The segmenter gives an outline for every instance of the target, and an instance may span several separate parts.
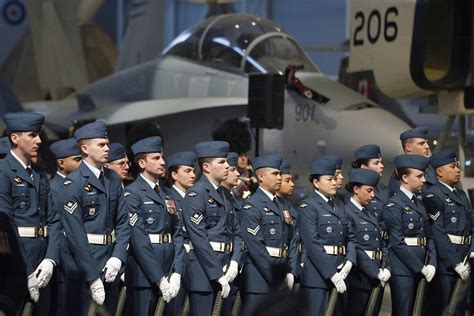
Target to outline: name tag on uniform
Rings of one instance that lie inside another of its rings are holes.
[[[321,216],[326,217],[330,217],[333,215],[329,214],[324,214]]]
[[[154,204],[154,202],[152,201],[144,201],[144,204],[147,205]]]

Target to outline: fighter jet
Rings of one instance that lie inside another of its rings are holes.
[[[352,159],[354,149],[364,144],[375,143],[380,145],[388,170],[392,170],[392,158],[402,152],[398,135],[410,126],[366,98],[323,75],[302,49],[295,39],[280,26],[270,20],[256,16],[239,14],[227,14],[206,19],[184,31],[154,60],[115,73],[79,91],[76,96],[59,102],[37,102],[26,104],[25,109],[45,114],[48,128],[64,136],[71,120],[104,119],[111,128],[111,139],[125,143],[131,128],[150,122],[158,123],[164,140],[167,153],[190,149],[197,142],[210,139],[213,130],[228,119],[243,117],[247,115],[249,77],[253,74],[286,74],[286,88],[284,92],[284,117],[282,129],[262,129],[258,135],[260,153],[279,152],[289,159],[300,184],[307,185],[308,162],[318,156],[327,153],[338,153],[343,155],[346,172]]]

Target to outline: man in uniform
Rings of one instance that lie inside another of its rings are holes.
[[[212,141],[196,144],[195,149],[202,175],[199,181],[189,189],[183,202],[183,221],[191,242],[191,250],[188,255],[189,259],[187,269],[189,276],[188,293],[190,300],[190,315],[211,315],[213,308],[213,301],[222,299],[217,297],[218,291],[224,300],[230,293],[229,280],[234,280],[238,272],[238,262],[240,261],[241,249],[240,229],[235,214],[220,187],[222,182],[228,177],[228,169],[227,156],[229,148],[229,143],[222,141]]]
[[[57,315],[65,315],[63,314],[73,315],[77,310],[74,305],[76,301],[75,294],[80,291],[79,282],[79,272],[73,258],[70,253],[64,233],[59,236],[58,244],[59,256],[59,264],[56,275],[56,299],[55,306]],[[78,167],[82,159],[81,154],[77,146],[77,141],[73,138],[57,141],[50,145],[50,150],[56,158],[57,172],[50,182],[50,191],[51,203],[53,210],[58,210],[53,206],[62,193],[64,178]],[[62,216],[62,212],[57,215]]]
[[[0,159],[4,159],[7,154],[10,150],[11,148],[11,144],[8,138],[9,137],[1,137],[0,140]]]
[[[423,126],[410,129],[400,134],[400,139],[403,150],[405,154],[410,155],[416,155],[423,156],[428,158],[430,153],[430,149],[428,139],[428,128]],[[436,176],[433,169],[430,164],[425,172],[425,178],[426,182],[422,190],[425,192],[432,185],[436,182]],[[390,198],[397,191],[400,185],[400,184],[393,173],[389,180],[388,189]]]
[[[196,179],[195,171],[196,155],[193,151],[185,151],[170,155],[167,159],[168,178],[171,185],[167,190],[167,192],[176,203],[179,218],[182,219],[182,204],[187,191],[194,183]],[[178,294],[174,300],[174,315],[181,316],[186,299],[187,294],[186,283],[183,282]],[[183,266],[184,279],[187,280],[186,266],[184,263],[187,262],[187,254],[190,250],[190,243],[188,235],[184,227],[182,220],[179,221],[182,229],[183,241],[185,249],[183,261]]]
[[[182,235],[175,201],[165,194],[158,184],[159,180],[165,172],[165,162],[163,158],[162,138],[157,135],[140,140],[131,146],[134,156],[134,160],[138,165],[141,172],[137,179],[125,189],[125,199],[130,211],[131,241],[131,251],[126,268],[126,287],[132,291],[127,296],[127,308],[131,315],[153,315],[160,296],[160,291],[165,302],[169,303],[179,292],[183,270],[183,246]]]
[[[104,121],[96,121],[85,125],[75,131],[74,135],[82,154],[83,159],[79,167],[65,178],[61,192],[58,198],[57,210],[62,213],[61,219],[70,250],[82,276],[82,282],[87,283],[88,287],[83,287],[82,293],[77,293],[76,299],[83,302],[76,308],[84,315],[92,305],[91,296],[94,303],[101,305],[105,302],[106,309],[113,314],[117,306],[119,291],[119,281],[117,276],[127,257],[127,247],[130,236],[130,232],[128,224],[128,212],[122,194],[122,183],[114,171],[103,167],[108,157],[108,148],[107,127]]]
[[[4,160],[0,161],[0,212],[5,212],[10,219],[14,228],[18,232],[22,254],[26,264],[28,277],[28,287],[31,299],[37,303],[34,308],[35,313],[39,315],[48,315],[50,306],[50,289],[47,285],[58,262],[58,256],[57,243],[59,231],[59,218],[48,206],[49,183],[47,179],[31,161],[37,158],[41,143],[40,134],[44,120],[44,116],[36,113],[17,112],[5,114],[4,119],[7,129],[7,134],[13,147]],[[43,288],[40,293],[38,288]]]
[[[259,183],[259,187],[253,195],[243,203],[241,218],[242,235],[247,249],[246,260],[243,271],[245,288],[244,299],[244,304],[247,312],[251,313],[267,301],[271,293],[285,288],[290,291],[293,286],[297,268],[296,247],[294,235],[293,219],[290,210],[284,208],[277,198],[275,193],[281,188],[281,171],[282,157],[277,154],[265,154],[254,159],[253,163]]]
[[[124,185],[127,185],[130,179],[129,176],[130,163],[125,151],[124,147],[119,143],[109,143],[109,155],[107,161],[104,165],[105,167],[110,169],[116,172],[119,177]]]
[[[423,199],[430,222],[437,252],[438,264],[438,273],[435,279],[435,286],[441,292],[440,313],[447,307],[452,296],[455,284],[458,279],[465,281],[470,278],[470,269],[468,258],[470,254],[472,231],[472,213],[469,201],[464,191],[454,188],[460,179],[459,161],[453,149],[446,149],[431,155],[430,162],[436,173],[437,181],[425,194]],[[455,298],[457,302],[455,315],[464,315],[469,291],[464,291],[461,296]]]

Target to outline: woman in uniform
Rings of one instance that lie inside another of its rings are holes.
[[[425,182],[424,173],[429,161],[425,156],[409,155],[398,155],[394,161],[396,168],[395,173],[401,185],[394,196],[390,198],[383,210],[383,216],[389,232],[389,257],[392,276],[390,282],[392,301],[392,315],[412,315],[418,283],[424,278],[430,283],[436,273],[436,254],[434,242],[430,232],[427,214],[423,205],[415,196],[421,190]]]

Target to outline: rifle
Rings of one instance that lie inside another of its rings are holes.
[[[238,291],[236,296],[232,311],[232,315],[235,316],[241,315],[240,314],[240,313],[242,302],[241,298],[240,291]]]
[[[421,277],[423,278],[419,281],[416,293],[413,310],[413,316],[420,316],[422,315],[422,311],[424,299],[425,292],[427,284],[427,281],[425,277]],[[427,250],[426,253],[424,263],[425,267],[429,262],[430,257],[429,250]]]
[[[460,300],[464,295],[464,294],[467,289],[466,285],[470,285],[470,278],[464,281],[459,277],[458,277],[455,283],[453,291],[450,298],[448,306],[447,305],[446,315],[455,315],[455,310],[457,305],[460,301]],[[463,262],[465,264],[468,260],[469,254],[468,255]]]
[[[34,307],[33,302],[29,301],[25,304],[25,305],[21,315],[24,316],[29,316],[33,315]]]
[[[124,283],[120,291],[118,303],[115,314],[115,316],[120,316],[122,315],[125,304],[127,292],[127,288],[126,287]]]
[[[370,316],[374,315],[376,305],[378,301],[381,294],[383,295],[384,286],[380,283],[377,286],[372,289],[364,315],[365,316]],[[384,257],[381,266],[381,270],[385,269],[388,263],[388,255]]]

